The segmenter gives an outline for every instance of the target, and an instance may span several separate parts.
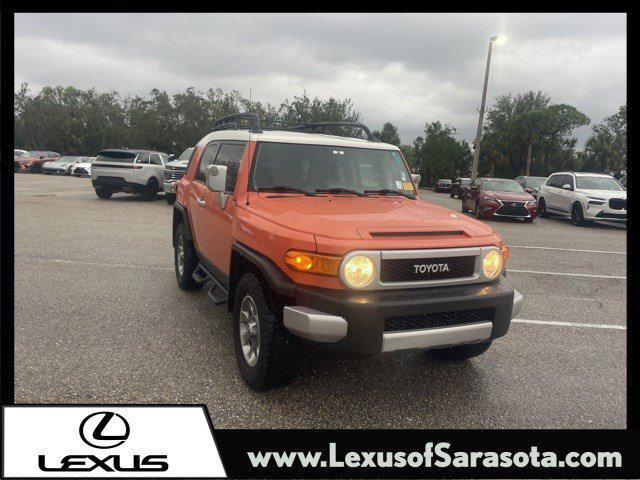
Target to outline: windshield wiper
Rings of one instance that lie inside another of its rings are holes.
[[[364,194],[370,193],[384,195],[400,195],[410,199],[415,199],[415,195],[414,194],[398,190],[386,189],[382,189],[378,190],[364,190]]]
[[[333,188],[317,189],[316,188],[315,193],[328,193],[332,194],[343,193],[352,194],[363,197],[366,196],[365,193],[356,190],[343,188],[341,187],[335,187]]]
[[[299,193],[303,194],[307,196],[316,196],[315,192],[312,192],[299,188],[283,185],[278,185],[276,186],[264,187],[260,187],[256,188],[256,191],[271,191],[290,192]]]

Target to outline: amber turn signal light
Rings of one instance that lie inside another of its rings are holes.
[[[341,257],[337,256],[325,255],[309,252],[290,250],[285,255],[284,260],[286,265],[293,270],[315,274],[329,276],[337,276],[341,260]]]

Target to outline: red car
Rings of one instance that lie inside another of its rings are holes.
[[[464,190],[462,198],[462,212],[473,212],[476,218],[490,217],[522,219],[526,222],[531,222],[537,217],[537,201],[532,195],[526,192],[518,182],[510,179],[478,178],[468,187]]]
[[[48,161],[53,161],[60,157],[59,153],[51,151],[24,151],[20,150],[16,151],[14,149],[14,172],[19,172],[42,173],[42,165]]]

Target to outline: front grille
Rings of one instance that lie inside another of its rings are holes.
[[[164,175],[164,179],[167,180],[179,180],[183,177],[185,172],[184,171],[176,170],[165,170]]]
[[[74,174],[79,174],[77,175],[83,174],[81,175],[88,174],[87,170],[83,168],[77,168],[74,170]]]
[[[528,210],[525,207],[525,202],[509,202],[505,201],[501,207],[497,209],[495,213],[499,215],[520,216],[528,216],[529,214]]]
[[[609,206],[611,209],[618,210],[626,209],[626,199],[616,198],[611,198],[609,201]]]
[[[391,317],[386,318],[384,330],[386,332],[446,327],[466,324],[484,322],[490,322],[494,319],[495,313],[495,308],[478,309],[444,312],[429,313],[414,315]]]
[[[402,259],[381,259],[380,282],[394,282],[421,281],[447,279],[470,277],[474,275],[476,256],[460,256],[456,257],[432,258]]]

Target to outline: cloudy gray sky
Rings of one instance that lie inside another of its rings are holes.
[[[597,123],[626,103],[626,15],[620,14],[192,14],[17,14],[15,18],[15,83],[28,82],[34,91],[45,85],[71,85],[146,95],[152,87],[174,92],[193,86],[203,90],[219,86],[226,90],[237,89],[247,97],[251,88],[255,99],[276,104],[305,90],[312,96],[350,98],[372,128],[377,128],[387,120],[397,125],[404,143],[412,142],[426,121],[439,120],[457,127],[461,138],[472,140],[477,119],[488,39],[494,33],[507,33],[510,37],[505,47],[494,47],[488,97],[489,103],[497,94],[539,90],[547,92],[554,101],[573,104]],[[576,133],[582,139],[589,134],[590,126]]]

